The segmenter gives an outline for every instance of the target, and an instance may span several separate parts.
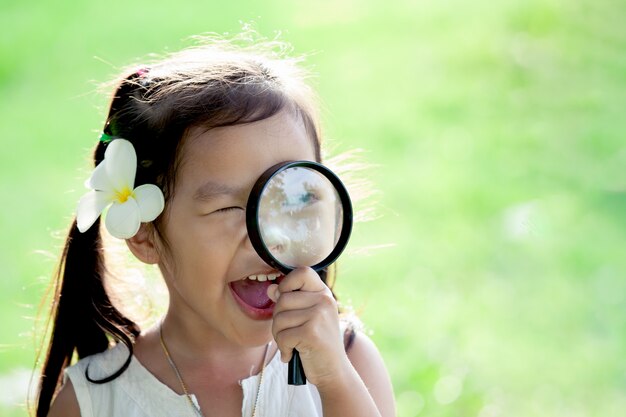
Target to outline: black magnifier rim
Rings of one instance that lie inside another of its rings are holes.
[[[246,223],[249,237],[253,246],[261,258],[271,266],[286,274],[297,268],[283,263],[275,258],[265,244],[262,238],[258,220],[258,213],[261,195],[272,178],[287,169],[297,167],[308,168],[316,171],[329,180],[336,190],[342,204],[343,214],[341,233],[333,250],[328,256],[318,263],[309,267],[317,272],[334,262],[344,250],[351,234],[353,222],[353,213],[352,204],[347,189],[336,174],[322,164],[311,161],[299,160],[301,161],[292,161],[282,162],[271,167],[262,174],[253,186],[249,196],[246,208]]]

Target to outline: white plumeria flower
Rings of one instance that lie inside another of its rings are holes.
[[[95,169],[90,178],[86,181],[85,185],[92,190],[83,196],[78,203],[77,216],[77,226],[80,232],[85,232],[91,227],[107,206],[111,205],[105,216],[105,225],[110,234],[116,238],[127,239],[132,237],[138,232],[141,222],[150,222],[157,218],[164,208],[164,197],[160,188],[152,184],[144,184],[134,189],[134,184],[137,165],[137,158],[134,146],[126,139],[113,139],[106,148],[104,159]]]

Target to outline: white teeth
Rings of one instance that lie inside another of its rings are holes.
[[[247,277],[247,279],[252,280],[257,280],[263,282],[269,280],[269,281],[273,281],[277,279],[282,274],[278,273],[272,273],[268,274],[265,274],[251,275]]]

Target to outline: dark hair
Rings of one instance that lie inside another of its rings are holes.
[[[315,96],[305,82],[305,77],[296,60],[283,57],[284,44],[273,42],[238,48],[227,41],[215,40],[209,44],[184,50],[151,65],[130,71],[117,83],[104,129],[106,135],[128,139],[135,147],[138,163],[135,186],[151,182],[162,188],[167,203],[174,193],[177,168],[186,134],[191,127],[213,128],[248,123],[268,118],[282,111],[289,111],[301,119],[316,149],[316,160],[321,161],[320,136]],[[92,380],[87,373],[86,378],[93,383],[103,383],[113,380],[125,371],[131,360],[134,341],[140,331],[138,325],[126,317],[111,302],[104,285],[106,271],[98,220],[86,233],[79,233],[75,220],[71,226],[55,277],[55,290],[51,308],[52,330],[39,383],[36,413],[37,417],[47,415],[53,397],[61,382],[61,375],[76,353],[78,359],[106,350],[112,341],[124,343],[130,350],[129,358],[117,372],[101,380]],[[103,160],[107,142],[98,142],[94,154],[94,166]],[[155,222],[157,233],[162,214]],[[327,271],[323,271],[322,277],[326,283]]]

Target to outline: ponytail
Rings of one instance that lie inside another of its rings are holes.
[[[103,254],[103,245],[99,230],[100,218],[85,233],[78,231],[76,219],[72,223],[54,279],[54,292],[50,313],[52,329],[44,363],[38,386],[36,416],[43,417],[47,415],[54,396],[62,381],[63,370],[70,365],[75,353],[79,359],[104,351],[109,347],[110,338],[127,346],[129,355],[125,362],[117,372],[100,380],[91,379],[87,368],[86,380],[98,384],[109,382],[123,373],[129,366],[133,353],[133,342],[140,332],[138,325],[123,315],[111,302],[105,290],[104,281],[106,270]],[[123,78],[111,100],[109,114],[103,132],[108,135],[113,135],[111,121],[127,102],[140,85],[133,81],[148,71],[142,69]],[[105,145],[100,141],[94,152],[94,166],[98,165],[104,158]]]
[[[52,329],[47,352],[38,387],[36,417],[43,417],[47,415],[54,395],[62,381],[62,372],[70,363],[75,353],[79,359],[106,350],[109,346],[109,336],[128,347],[130,354],[123,366],[112,375],[100,380],[92,380],[87,373],[86,378],[92,383],[104,383],[114,379],[127,369],[133,353],[132,343],[139,333],[139,327],[113,306],[105,290],[104,283],[105,268],[102,245],[99,229],[99,219],[91,228],[84,233],[79,232],[75,220],[72,224],[55,277],[55,286],[51,309]]]

